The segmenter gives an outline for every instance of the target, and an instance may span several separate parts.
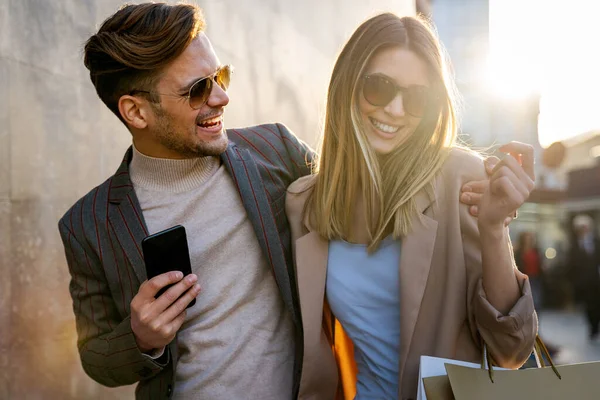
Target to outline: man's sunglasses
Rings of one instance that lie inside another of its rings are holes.
[[[400,92],[405,111],[411,115],[417,117],[422,117],[424,113],[433,98],[430,91],[427,87],[418,85],[412,85],[408,87],[402,87],[384,76],[376,74],[363,76],[363,83],[362,90],[364,98],[372,105],[382,107],[390,103],[397,95]]]
[[[230,65],[226,65],[219,68],[213,73],[194,82],[190,88],[187,95],[163,94],[165,93],[151,92],[161,95],[187,98],[191,108],[195,110],[201,108],[207,101],[212,91],[214,83],[217,83],[225,92],[229,87],[231,76],[233,72],[233,67]],[[150,91],[140,90],[134,90],[129,94],[140,93],[151,93]]]

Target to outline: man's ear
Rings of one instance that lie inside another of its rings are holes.
[[[128,95],[124,95],[120,97],[118,104],[119,111],[126,124],[137,129],[144,129],[148,125],[149,109],[148,111],[149,106],[148,102],[144,99],[134,96]]]

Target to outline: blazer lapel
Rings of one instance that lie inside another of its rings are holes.
[[[424,189],[416,196],[417,209],[420,213],[412,219],[413,232],[402,240],[399,271],[400,281],[401,334],[400,365],[400,381],[402,378],[403,372],[419,313],[431,265],[438,223],[430,217],[422,214],[432,202]]]
[[[296,323],[300,322],[294,304],[284,251],[276,224],[256,163],[248,150],[239,148],[231,142],[226,151],[221,157],[236,185],[249,218],[253,226],[259,243],[273,272],[277,284],[287,307]]]
[[[320,338],[322,324],[321,324],[323,313],[323,303],[325,296],[325,290],[328,255],[328,241],[322,239],[318,233],[313,231],[297,239],[295,245],[295,252],[297,267],[297,281],[302,321],[304,332],[304,337],[305,343],[313,343],[317,349]],[[311,350],[307,348],[305,352]]]
[[[142,211],[131,182],[128,168],[132,155],[132,148],[130,147],[127,152],[120,167],[112,178],[109,191],[109,200],[110,204],[108,213],[110,225],[116,235],[118,243],[122,248],[140,282],[143,282],[147,278],[141,246],[142,240],[149,234],[143,216]]]

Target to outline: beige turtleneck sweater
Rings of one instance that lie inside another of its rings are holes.
[[[201,291],[194,306],[188,309],[186,319],[177,336],[179,355],[175,376],[174,399],[283,399],[292,397],[294,348],[293,324],[280,296],[276,283],[260,247],[234,182],[217,157],[207,157],[183,160],[159,159],[145,156],[134,148],[130,169],[131,179],[150,234],[181,223],[186,229],[192,268],[201,286]]]

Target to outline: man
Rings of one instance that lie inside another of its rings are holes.
[[[108,387],[138,383],[137,396],[141,398],[234,398],[289,399],[298,384],[299,358],[295,342],[301,333],[292,277],[287,221],[283,207],[286,186],[308,172],[312,152],[283,126],[276,124],[226,132],[223,127],[223,112],[229,100],[226,90],[232,70],[220,63],[205,33],[201,11],[192,5],[143,4],[126,6],[104,22],[98,33],[90,38],[85,47],[85,63],[100,99],[124,122],[134,141],[115,175],[80,199],[58,223],[72,276],[70,287],[79,335],[78,344],[84,369],[94,379]],[[147,281],[140,243],[144,237],[178,224],[186,227],[194,275],[184,278],[174,271]],[[177,283],[155,301],[154,296],[164,285]],[[202,300],[185,312],[186,305],[201,292]]]
[[[285,190],[296,179],[309,173],[314,153],[280,123],[236,130],[223,128],[223,112],[230,99],[226,92],[232,69],[221,64],[204,32],[204,18],[197,6],[147,3],[126,6],[107,19],[86,44],[84,61],[99,97],[130,130],[133,143],[115,174],[75,203],[58,223],[71,275],[70,287],[78,334],[78,346],[84,371],[96,381],[110,387],[137,383],[136,398],[218,399],[295,399],[298,390],[302,363],[302,329],[291,255],[290,233],[284,210]],[[147,236],[178,224],[186,228],[193,273],[185,277],[174,271],[147,280],[141,242]],[[462,201],[476,205],[478,193],[472,193],[471,199]],[[155,295],[168,284],[175,284],[156,299]],[[187,304],[199,295],[196,304],[186,311]]]
[[[573,228],[574,236],[569,253],[569,262],[570,274],[574,282],[575,293],[583,302],[588,323],[590,340],[594,340],[598,337],[600,324],[600,242],[595,238],[594,228],[594,221],[589,215],[581,214],[573,218]]]

